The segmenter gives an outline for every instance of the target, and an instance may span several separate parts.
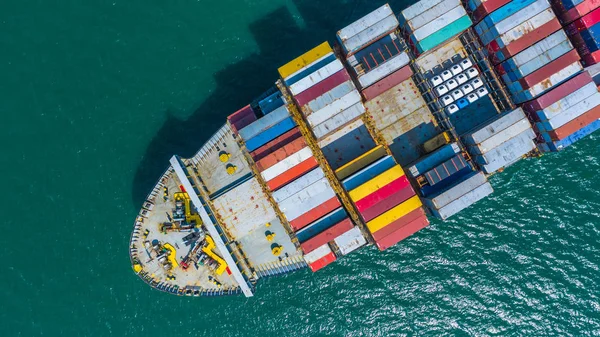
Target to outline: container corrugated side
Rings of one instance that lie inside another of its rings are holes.
[[[495,148],[506,141],[516,136],[529,129],[531,129],[531,125],[527,119],[523,119],[518,122],[486,139],[482,142],[478,144],[473,146],[469,146],[468,151],[474,155],[481,155]]]
[[[288,131],[292,129],[297,125],[294,120],[290,116],[269,128],[260,133],[254,137],[246,141],[246,147],[250,152],[257,149],[280,136]]]
[[[339,139],[322,148],[321,150],[332,170],[336,170],[356,158],[364,154],[375,147],[376,143],[371,136],[366,126],[362,125],[348,133]]]
[[[444,0],[428,9],[411,19],[407,21],[407,25],[411,31],[414,31],[433,21],[437,18],[448,12],[456,7],[460,5],[460,1],[456,0]]]
[[[535,138],[535,134],[532,129],[527,131],[507,141],[503,144],[488,152],[484,156],[487,163],[482,165],[481,166],[486,174],[490,174],[508,165],[517,161],[522,157],[536,148],[536,146],[532,139]]]
[[[462,181],[461,181],[449,188],[422,200],[430,209],[438,209],[443,207],[477,187],[488,181],[483,172],[475,172],[465,177]]]
[[[502,63],[502,64],[496,67],[500,72],[508,72],[512,69],[515,69],[524,64],[532,60],[539,55],[547,51],[553,47],[558,45],[568,39],[566,35],[562,29],[537,42],[528,48],[527,48],[518,54]]]
[[[402,168],[398,165],[397,165],[389,169],[372,179],[349,191],[350,199],[356,202],[367,196],[373,192],[379,189],[404,175]]]
[[[415,44],[419,55],[429,50],[434,48],[458,34],[468,29],[472,24],[472,22],[468,15],[465,15],[444,27],[432,34],[428,36],[424,39]]]
[[[423,208],[417,208],[406,215],[377,231],[372,234],[373,239],[376,241],[382,240],[386,236],[390,235],[402,227],[407,226],[412,222],[416,220],[420,220],[421,218],[428,219]]]
[[[267,186],[271,191],[275,191],[280,188],[291,182],[310,171],[318,166],[318,162],[314,157],[310,157],[282,174],[267,182]]]
[[[233,131],[237,133],[238,131],[256,121],[256,116],[253,110],[249,104],[243,108],[232,114],[227,118],[232,127]]]
[[[555,19],[555,16],[551,9],[546,9],[532,18],[516,26],[492,40],[488,45],[488,49],[494,51],[494,52],[502,49],[508,46],[513,42],[534,31],[543,25]]]
[[[574,21],[570,24],[564,28],[570,35],[580,31],[585,30],[596,24],[600,22],[600,9],[596,9],[582,17]]]
[[[343,208],[339,208],[319,219],[313,223],[306,227],[296,233],[296,235],[300,243],[303,243],[336,224],[347,218],[346,212]]]
[[[425,217],[421,217],[400,228],[394,232],[376,242],[376,245],[381,252],[387,249],[405,239],[428,226],[430,221]]]
[[[437,210],[432,210],[433,214],[440,219],[445,220],[452,216],[469,207],[478,201],[479,201],[493,193],[493,187],[487,182],[469,192],[445,206]]]
[[[341,181],[349,177],[360,170],[373,163],[386,155],[386,150],[383,145],[379,145],[354,159],[340,167],[335,170],[336,177]]]
[[[300,56],[283,66],[278,69],[280,76],[284,79],[292,75],[298,71],[304,68],[308,65],[330,53],[333,51],[331,47],[328,42],[323,42],[323,43]]]
[[[293,154],[299,151],[307,146],[304,138],[299,138],[287,144],[280,149],[267,156],[256,162],[256,166],[259,172],[261,172],[271,167],[287,158]]]
[[[258,161],[276,151],[280,149],[287,144],[294,141],[294,140],[303,137],[298,127],[295,127],[278,137],[255,150],[250,153],[251,157],[256,161]]]
[[[366,210],[407,187],[411,187],[406,175],[405,175],[374,191],[370,194],[355,203],[357,210],[361,212]],[[399,204],[400,202],[396,203]]]
[[[496,65],[505,60],[515,55],[561,28],[560,22],[555,17],[549,21],[540,25],[538,28],[536,25],[535,29],[526,33],[522,36],[511,42],[503,48],[498,47],[497,43],[492,42],[487,48],[489,57],[493,64]]]
[[[327,180],[321,179],[293,195],[278,203],[280,209],[289,221],[291,221],[308,211],[325,202],[334,197],[335,197],[335,193],[330,186]]]
[[[600,93],[596,92],[595,94],[568,108],[561,113],[555,116],[549,120],[541,122],[545,131],[557,129],[574,119],[589,111],[600,104]]]
[[[307,104],[302,107],[302,111],[305,116],[307,116],[316,111],[318,111],[329,105],[338,99],[355,90],[355,87],[352,81],[346,81],[331,90],[320,96],[314,99]]]
[[[578,61],[569,65],[555,73],[551,75],[537,84],[525,90],[518,93],[511,93],[515,103],[521,103],[534,98],[545,92],[550,89],[554,86],[561,83],[566,80],[582,71],[583,69],[580,63]]]
[[[295,74],[289,77],[284,81],[286,85],[290,86],[296,83],[302,79],[316,72],[337,59],[334,53],[332,52],[315,61],[315,62],[309,65]]]
[[[282,188],[272,194],[274,200],[278,203],[280,203],[311,185],[324,178],[324,174],[323,170],[319,167],[316,168],[308,173]]]
[[[513,0],[506,5],[493,12],[482,20],[479,24],[475,26],[475,29],[478,34],[485,32],[488,28],[512,15],[526,7],[531,4],[537,0]]]
[[[343,69],[322,81],[305,91],[299,94],[294,96],[294,98],[300,107],[321,96],[330,91],[341,84],[350,80],[350,76],[347,71]]]
[[[406,215],[416,209],[421,207],[422,203],[417,195],[416,195],[399,205],[380,215],[366,224],[368,229],[372,233],[376,232],[381,229]]]
[[[304,213],[303,213],[292,220],[290,220],[290,225],[294,230],[298,230],[304,227],[336,209],[342,206],[338,198],[334,194],[334,196],[322,202],[311,201],[308,205],[310,208],[303,209]]]
[[[361,101],[361,94],[356,90],[354,90],[340,97],[321,109],[312,113],[313,114],[308,115],[307,120],[311,126],[319,125],[329,119],[333,116],[338,114]]]
[[[344,188],[348,191],[352,190],[356,188],[392,168],[397,165],[393,157],[391,156],[386,156],[361,169],[357,172],[341,181]]]
[[[558,101],[576,90],[589,83],[594,81],[588,72],[584,72],[557,86],[550,91],[530,102],[523,105],[523,109],[529,113],[533,113],[536,111],[544,109]]]
[[[559,128],[555,130],[549,131],[548,134],[550,136],[552,141],[559,141],[565,139],[569,136],[591,124],[600,118],[600,106],[597,106],[589,111]]]
[[[549,120],[568,109],[576,104],[598,92],[598,89],[595,83],[592,82],[585,85],[571,93],[567,95],[558,101],[543,109],[535,112],[537,117],[538,121]]]
[[[301,243],[301,247],[304,253],[308,253],[314,250],[320,246],[332,241],[341,235],[350,230],[354,227],[351,219],[347,218],[330,227],[306,241]]]
[[[365,100],[368,101],[373,99],[377,97],[383,93],[391,89],[395,86],[409,79],[413,74],[412,70],[410,66],[405,66],[392,74],[386,77],[365,89],[361,92]]]
[[[411,20],[421,14],[430,9],[438,4],[444,0],[421,0],[403,10],[399,16],[404,23],[407,21]]]
[[[367,29],[386,18],[394,14],[392,10],[388,4],[385,4],[356,21],[338,31],[337,34],[338,38],[342,41],[350,37],[354,36]]]
[[[365,106],[367,114],[374,122],[376,128],[380,130],[383,129],[399,120],[420,109],[426,108],[426,103],[421,95],[419,90],[412,79],[408,79],[381,94],[375,99],[365,102]]]
[[[441,163],[450,158],[461,151],[457,143],[453,143],[444,146],[440,148],[434,152],[421,159],[407,170],[412,177],[417,177]]]
[[[334,241],[342,255],[346,255],[365,245],[366,244],[366,240],[362,234],[359,227],[353,227],[352,229],[334,239]]]
[[[560,151],[569,146],[582,139],[586,137],[592,133],[600,129],[600,120],[596,120],[587,126],[570,135],[564,139],[560,141],[552,142],[546,144],[549,150],[544,152],[550,151],[555,152]]]
[[[313,133],[317,139],[321,139],[331,133],[337,130],[341,127],[350,122],[360,117],[365,111],[364,107],[362,103],[358,103],[345,110],[313,128]]]
[[[505,82],[518,81],[522,79],[536,71],[541,68],[545,65],[557,59],[573,49],[573,47],[570,42],[571,41],[566,40],[560,44],[543,53],[542,53],[533,59],[517,68],[506,73],[502,77]]]
[[[306,77],[289,86],[289,90],[293,95],[297,95],[310,88],[329,77],[344,69],[342,64],[337,58],[336,60],[328,64],[322,68]]]
[[[340,38],[342,46],[343,46],[347,54],[349,55],[363,48],[379,38],[386,35],[395,30],[398,26],[398,21],[394,15],[392,14],[357,34],[346,38],[342,37]]]
[[[489,44],[492,40],[505,33],[516,26],[530,19],[541,12],[550,8],[550,5],[547,0],[538,0],[503,20],[487,27],[488,29],[483,32],[478,32],[482,42],[485,45]]]
[[[313,155],[311,150],[309,147],[305,147],[291,156],[273,166],[265,171],[261,172],[261,176],[267,181],[268,181],[283,173],[307,159],[311,158]]]
[[[520,121],[526,118],[525,114],[522,108],[520,108],[500,114],[492,120],[487,122],[484,126],[473,132],[466,134],[462,137],[464,143],[468,145],[474,145],[480,143]]]
[[[407,65],[411,61],[407,53],[404,52],[399,54],[388,60],[374,69],[359,77],[359,82],[362,88],[366,88],[370,86],[401,68]]]
[[[412,32],[411,39],[415,42],[423,41],[428,37],[461,18],[461,17],[466,16],[466,11],[461,5],[457,5],[457,6],[441,15],[420,28]]]
[[[390,210],[396,206],[406,201],[412,197],[416,194],[411,186],[406,186],[401,189],[394,192],[394,193],[375,204],[374,205],[359,212],[364,221],[368,222],[374,219],[380,215]]]

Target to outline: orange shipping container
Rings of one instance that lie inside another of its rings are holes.
[[[306,147],[306,143],[304,138],[300,137],[285,145],[267,156],[256,162],[256,165],[259,171],[261,172],[269,168],[293,154]]]
[[[282,187],[296,179],[319,165],[314,157],[310,157],[299,164],[295,166],[290,169],[267,182],[267,185],[272,192]]]

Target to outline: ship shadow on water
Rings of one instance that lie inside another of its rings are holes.
[[[278,77],[277,68],[325,40],[333,41],[337,30],[385,3],[374,2],[370,0],[353,0],[349,1],[331,0],[319,3],[311,0],[293,0],[301,18],[297,20],[287,7],[280,7],[250,25],[249,29],[259,48],[259,53],[250,54],[214,74],[216,87],[212,94],[185,120],[179,119],[167,111],[165,122],[150,142],[137,168],[132,185],[132,201],[136,210],[142,203],[168,165],[169,158],[176,153],[186,158],[193,156],[198,150],[223,124],[227,116],[244,106],[272,86]],[[387,1],[394,8],[403,8],[408,1]]]

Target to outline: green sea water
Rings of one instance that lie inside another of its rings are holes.
[[[290,336],[313,335],[350,336],[434,335],[487,336],[600,335],[600,136],[593,135],[564,152],[521,162],[491,179],[496,193],[446,222],[435,221],[426,229],[382,254],[371,247],[356,252],[315,274],[306,270],[259,282],[255,297],[181,298],[152,290],[131,271],[127,244],[137,210],[174,153],[188,157],[224,122],[224,118],[274,83],[277,67],[325,39],[333,40],[336,30],[382,4],[366,0],[300,0],[42,1],[4,1],[0,6],[0,87],[2,190],[0,205],[3,221],[0,250],[0,336]],[[399,10],[411,2],[392,1],[392,8]]]

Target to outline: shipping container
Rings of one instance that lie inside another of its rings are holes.
[[[449,204],[453,201],[478,187],[488,181],[483,172],[473,172],[473,173],[465,177],[462,181],[458,182],[446,190],[439,192],[427,198],[423,199],[424,203],[431,209],[439,209]]]
[[[530,129],[508,140],[502,144],[483,155],[483,158],[476,157],[476,160],[486,174],[490,174],[508,165],[517,161],[526,154],[534,150],[536,146],[533,140],[536,137],[534,131]],[[485,164],[481,162],[485,160]]]
[[[289,86],[289,90],[293,95],[297,95],[310,88],[329,77],[344,69],[343,64],[337,59],[336,59],[317,71]]]
[[[572,93],[587,84],[594,81],[588,72],[582,72],[582,73],[557,86],[547,93],[523,105],[524,110],[531,114],[539,110],[542,110],[557,102],[566,96]]]
[[[342,180],[342,186],[348,191],[353,190],[389,170],[397,166],[397,165],[392,156],[386,156],[361,169],[355,173],[348,177]]]
[[[356,202],[369,195],[373,192],[379,189],[404,175],[402,168],[398,165],[397,165],[389,169],[372,179],[349,191],[349,195],[352,201]]]
[[[562,112],[550,119],[546,121],[542,121],[541,124],[545,131],[554,130],[559,128],[574,119],[589,111],[599,105],[600,105],[600,93],[597,92],[591,96],[586,98],[572,106],[566,109]]]
[[[326,244],[309,253],[304,255],[304,258],[307,263],[312,271],[315,272],[336,260],[335,254],[331,250],[328,244]]]
[[[291,156],[273,166],[265,171],[261,172],[262,177],[267,181],[271,180],[277,176],[282,174],[293,167],[306,160],[313,157],[312,150],[308,147],[305,147]]]
[[[308,115],[307,120],[311,126],[315,126],[320,124],[340,113],[352,106],[356,104],[361,102],[361,94],[356,90],[354,90],[340,97],[321,109],[312,113],[313,114]]]
[[[575,50],[571,50],[565,54],[546,64],[534,72],[514,82],[507,83],[507,86],[511,92],[516,93],[528,89],[537,84],[573,63],[579,60],[579,56]]]
[[[279,208],[285,215],[288,220],[293,220],[316,206],[312,199],[314,199],[320,203],[324,203],[335,196],[335,194],[326,178],[322,178],[283,200],[278,202]]]
[[[366,240],[358,227],[353,227],[352,229],[334,239],[334,241],[342,255],[346,255],[359,248],[366,244]]]
[[[561,127],[555,130],[548,131],[548,135],[551,137],[552,141],[558,141],[562,140],[566,138],[570,135],[585,127],[589,125],[600,118],[600,106],[598,106],[578,117],[569,122]]]
[[[565,24],[567,24],[589,13],[596,8],[600,7],[600,0],[587,0],[566,11],[556,11],[561,21]]]
[[[359,118],[365,111],[363,104],[359,102],[345,110],[313,128],[313,133],[317,139],[321,139],[325,137],[329,134],[339,129],[339,128],[352,121]]]
[[[437,18],[461,5],[460,1],[456,0],[445,0],[433,6],[411,19],[407,21],[407,28],[414,32],[415,31],[433,21]]]
[[[589,97],[599,92],[595,83],[592,82],[585,85],[571,93],[567,95],[558,101],[541,110],[535,112],[535,117],[534,115],[536,121],[543,121],[550,120],[576,104]]]
[[[508,46],[513,42],[518,40],[529,33],[537,29],[543,25],[555,19],[555,16],[551,9],[546,9],[532,18],[514,27],[508,31],[493,39],[487,46],[488,50],[494,52],[502,49]]]
[[[396,193],[408,187],[412,188],[409,183],[408,179],[405,175],[374,191],[370,194],[355,203],[357,210],[360,212],[364,211],[372,207],[386,199],[392,196]],[[398,204],[405,200],[402,200],[396,204]]]
[[[456,6],[448,11],[443,13],[418,29],[414,30],[411,35],[411,40],[416,43],[424,40],[438,31],[451,24],[467,14],[465,10],[460,4],[456,4]]]
[[[408,169],[408,173],[413,177],[417,177],[431,169],[437,165],[451,158],[456,154],[460,153],[461,151],[457,143],[454,143],[443,146],[434,152],[422,158],[416,163]]]
[[[328,253],[328,254],[312,263],[309,264],[309,268],[310,268],[312,272],[316,272],[321,269],[330,264],[336,261],[337,258],[333,252]]]
[[[365,89],[362,90],[362,95],[366,101],[372,100],[380,95],[385,92],[391,89],[397,85],[409,79],[413,74],[412,70],[410,66],[406,66],[402,68]]]
[[[276,91],[276,92],[263,99],[258,102],[258,105],[263,115],[266,115],[270,113],[283,106],[284,102],[281,91]]]
[[[481,34],[491,27],[523,9],[528,6],[535,2],[537,0],[514,0],[496,10],[486,17],[478,24],[474,27],[477,34]]]
[[[332,241],[341,235],[350,230],[354,227],[352,222],[348,217],[330,227],[320,233],[305,241],[301,243],[301,247],[304,253],[309,253],[313,251],[319,247]]]
[[[417,194],[406,201],[399,205],[398,205],[367,223],[367,227],[371,233],[374,233],[381,229],[406,215],[416,209],[421,207],[422,204]]]
[[[563,30],[560,30],[537,42],[513,57],[495,67],[501,75],[508,72],[513,71],[551,49],[556,46],[568,40],[567,36]]]
[[[454,36],[468,29],[472,25],[472,21],[466,13],[463,16],[445,26],[434,33],[414,44],[418,53],[421,54],[429,50],[434,48],[439,45],[448,40]]]
[[[320,96],[317,97],[302,107],[302,112],[306,117],[314,112],[322,109],[355,90],[355,87],[352,81],[346,81]]]
[[[412,187],[407,185],[403,188],[394,192],[394,193],[378,202],[370,207],[363,210],[359,212],[362,218],[365,222],[369,222],[382,214],[390,210],[400,204],[406,201],[412,197],[416,195],[416,194]]]
[[[527,119],[524,119],[497,133],[485,140],[478,144],[474,146],[470,146],[468,149],[469,152],[474,155],[482,155],[495,148],[506,141],[526,131],[531,129],[531,125]]]
[[[319,148],[323,148],[345,136],[349,133],[358,128],[364,125],[363,119],[357,119],[345,125],[341,128],[335,132],[330,134],[325,137],[320,139],[318,142]]]
[[[406,215],[402,217],[372,234],[373,239],[376,241],[380,241],[385,237],[393,233],[399,229],[410,224],[410,223],[414,221],[422,218],[427,219],[427,217],[423,208],[417,208]]]
[[[428,109],[426,103],[412,79],[409,79],[388,90],[372,100],[365,102],[365,106],[367,114],[373,121],[376,128],[381,130],[414,112],[418,110],[424,111]]]
[[[569,65],[555,73],[551,75],[547,78],[541,81],[537,84],[525,90],[518,93],[511,93],[512,96],[516,103],[521,103],[527,101],[536,97],[547,91],[553,87],[572,77],[576,75],[583,70],[581,65],[578,61]]]
[[[424,174],[427,181],[430,186],[433,186],[454,175],[466,169],[471,170],[471,168],[462,155],[459,154],[448,160],[442,163],[436,167],[429,171]]]
[[[256,166],[259,172],[261,172],[271,167],[287,158],[297,152],[306,147],[307,145],[304,138],[299,138],[287,144],[280,149],[267,156],[256,162]]]
[[[572,45],[571,45],[570,41],[566,40],[560,44],[541,54],[536,57],[523,65],[514,70],[508,72],[502,76],[503,80],[508,83],[518,81],[532,73],[541,68],[545,65],[555,60],[561,56],[574,49]]]
[[[305,68],[293,75],[289,77],[285,80],[285,85],[290,86],[307,77],[328,65],[329,64],[336,61],[336,57],[333,52],[324,56]]]
[[[328,54],[333,51],[330,46],[328,42],[323,42],[323,43],[304,54],[289,62],[285,65],[279,68],[278,71],[281,77],[285,79],[293,75],[297,72]]]
[[[600,129],[600,120],[596,120],[587,126],[581,129],[570,135],[562,140],[554,142],[547,143],[548,151],[556,152],[560,151],[569,146],[589,135],[594,132]]]
[[[415,220],[385,237],[376,242],[376,245],[380,251],[383,251],[403,240],[414,234],[429,225],[429,221],[426,217],[422,217],[416,220]]]
[[[337,38],[348,54],[355,52],[382,36],[386,35],[395,30],[398,26],[398,22],[393,12],[387,3],[381,7],[348,26],[338,31]]]
[[[374,84],[378,81],[382,79],[391,74],[397,70],[407,65],[410,61],[408,54],[403,52],[390,59],[363,75],[358,78],[362,88],[366,88]]]
[[[517,108],[517,109],[503,113],[486,122],[486,125],[470,133],[466,134],[461,138],[466,145],[472,145],[479,144],[502,131],[508,128],[518,122],[526,118],[522,108]]]
[[[386,150],[383,145],[379,145],[374,148],[368,151],[362,155],[357,157],[334,171],[338,179],[342,181],[349,177],[355,173],[378,160],[386,155]]]
[[[253,110],[249,104],[243,108],[232,114],[227,118],[231,126],[232,130],[236,133],[240,130],[254,122],[257,118]]]
[[[469,8],[472,10],[471,16],[474,22],[476,23],[494,11],[512,1],[510,0],[489,0],[477,1],[469,0],[469,4],[476,3],[477,7],[473,8]]]
[[[346,212],[343,208],[339,208],[319,219],[313,223],[306,227],[296,233],[296,235],[300,243],[305,242],[314,237],[318,234],[330,228],[334,225],[338,223],[347,218]]]
[[[401,11],[399,18],[403,26],[406,22],[411,20],[425,12],[429,10],[440,3],[445,0],[421,0]]]
[[[280,203],[296,194],[320,180],[324,179],[324,174],[323,170],[319,166],[313,170],[289,184],[282,188],[272,194],[274,200],[278,203]]]
[[[255,150],[250,153],[251,156],[256,162],[280,149],[287,144],[292,142],[297,139],[303,137],[298,127],[295,127],[278,137]]]
[[[487,30],[477,32],[480,37],[483,44],[486,45],[498,37],[507,32],[516,26],[529,20],[533,17],[545,10],[550,9],[550,5],[547,0],[538,0],[503,20],[498,22],[491,26],[487,26]]]
[[[317,160],[313,157],[307,159],[280,175],[267,182],[267,185],[271,191],[275,191],[280,188],[293,181],[318,166]]]
[[[498,47],[497,43],[492,42],[488,47],[488,54],[492,62],[496,65],[503,61],[512,57],[539,41],[561,28],[560,22],[555,17],[549,21],[544,23],[534,22],[534,29],[511,41],[503,48]]]
[[[403,45],[395,33],[392,33],[372,43],[346,59],[347,63],[354,68],[355,73],[360,77],[365,73],[370,71],[398,55],[402,52]]]
[[[297,126],[292,118],[288,117],[250,139],[246,141],[246,148],[251,152],[257,149],[275,139],[290,130]]]
[[[440,46],[431,52],[420,56],[415,60],[415,64],[418,68],[420,72],[424,74],[438,67],[443,67],[443,63],[447,60],[455,58],[466,58],[468,55],[464,47],[459,38],[454,38]]]
[[[334,88],[350,80],[350,76],[347,71],[343,69],[322,81],[317,84],[309,89],[299,94],[294,96],[294,98],[300,107],[301,107],[310,102],[330,91]]]
[[[564,28],[566,32],[570,35],[576,34],[581,31],[585,30],[600,22],[600,9],[595,9],[581,18],[578,19],[573,22],[565,27]]]
[[[290,224],[294,230],[298,230],[304,227],[336,209],[342,206],[338,198],[334,196],[324,202],[318,203],[315,200],[311,200],[310,204],[304,205],[312,208],[308,208],[302,209],[303,213],[292,220],[290,220]]]
[[[445,220],[472,205],[478,201],[488,196],[493,193],[493,189],[491,185],[487,182],[468,192],[457,199],[451,202],[447,205],[439,209],[432,210],[432,213],[437,217],[443,220]]]
[[[365,125],[362,125],[349,132],[335,141],[322,148],[321,150],[325,158],[329,164],[332,170],[336,170],[341,167],[372,149],[375,148],[376,144]]]

